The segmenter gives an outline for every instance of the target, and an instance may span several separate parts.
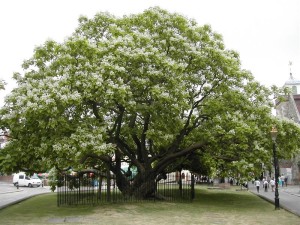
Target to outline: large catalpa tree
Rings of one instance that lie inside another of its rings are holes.
[[[255,171],[255,165],[271,160],[271,145],[269,132],[273,123],[283,127],[286,122],[280,122],[271,117],[271,102],[269,98],[271,91],[255,82],[250,73],[241,69],[238,53],[226,49],[220,35],[212,31],[208,25],[200,26],[194,21],[177,14],[172,14],[159,8],[152,8],[140,14],[117,18],[109,14],[100,13],[91,19],[84,17],[79,18],[79,25],[74,34],[61,44],[51,40],[36,49],[32,58],[23,63],[24,75],[14,74],[18,86],[6,99],[6,103],[1,112],[1,125],[10,130],[10,143],[0,152],[1,170],[9,172],[21,170],[40,171],[54,167],[61,169],[71,166],[76,169],[97,168],[107,168],[116,175],[118,188],[125,194],[136,195],[137,188],[141,197],[152,196],[157,178],[166,173],[185,167],[195,171],[202,169],[205,173],[232,174],[236,171],[243,175]],[[138,172],[133,181],[129,181],[121,167],[121,162],[127,162],[130,168],[135,167]],[[296,140],[288,151],[291,155],[297,148]],[[286,126],[294,132],[299,132],[297,126]],[[281,132],[282,137],[288,133]]]

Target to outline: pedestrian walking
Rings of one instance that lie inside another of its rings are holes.
[[[282,180],[280,176],[278,179],[278,186],[282,186]]]
[[[255,182],[254,182],[258,193],[259,193],[260,183],[261,182],[257,179],[256,178]]]
[[[270,180],[270,184],[271,186],[272,192],[274,192],[275,182],[274,177]]]
[[[286,176],[285,175],[284,182],[287,188],[288,177]]]
[[[285,181],[285,177],[283,173],[281,177],[280,176],[281,180],[281,185],[283,188]]]
[[[266,193],[268,190],[268,182],[269,181],[265,180],[263,186],[264,184],[264,189]]]

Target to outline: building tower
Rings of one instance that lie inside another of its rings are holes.
[[[300,124],[300,80],[294,77],[291,71],[291,63],[289,63],[290,67],[290,74],[289,78],[285,83],[283,87],[287,87],[291,89],[291,93],[285,96],[284,101],[276,101],[276,117],[287,118],[294,121],[296,123]],[[280,174],[283,174],[288,177],[288,183],[300,183],[299,170],[300,154],[293,159],[291,160],[280,160]]]

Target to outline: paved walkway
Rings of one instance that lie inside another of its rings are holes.
[[[300,217],[300,186],[298,185],[289,185],[286,187],[279,187],[279,199],[280,207],[291,212]],[[275,209],[275,192],[272,192],[270,187],[267,192],[265,192],[261,185],[260,190],[258,194],[253,184],[249,183],[249,190],[253,193],[259,196],[264,199],[269,201],[273,203]]]
[[[16,188],[13,184],[9,184],[5,182],[0,182],[0,209],[4,208],[13,204],[15,204],[31,197],[37,195],[51,192],[49,186],[39,187],[34,188],[24,187],[19,187],[19,189]]]

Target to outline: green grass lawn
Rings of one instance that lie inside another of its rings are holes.
[[[153,202],[114,203],[110,204],[105,203],[95,206],[87,206],[57,207],[56,202],[56,194],[49,194],[37,196],[7,208],[0,210],[0,224],[7,225],[12,224],[16,225],[21,224],[92,224],[127,225],[141,225],[154,224],[158,225],[169,224],[188,225],[197,224],[226,224],[230,225],[247,224],[255,225],[259,224],[274,225],[278,224],[300,225],[300,218],[284,210],[274,210],[274,205],[247,191],[236,191],[235,189],[223,190],[210,190],[205,187],[202,187],[196,190],[196,199],[190,203],[163,202],[159,201]]]

